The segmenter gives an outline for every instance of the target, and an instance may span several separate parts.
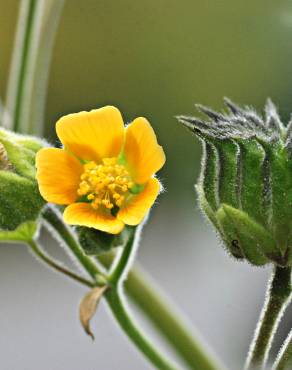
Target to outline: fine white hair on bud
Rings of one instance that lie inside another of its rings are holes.
[[[216,229],[229,253],[237,259],[244,259],[255,265],[263,265],[271,262],[283,267],[292,265],[292,119],[286,126],[281,120],[276,107],[272,101],[268,98],[263,114],[259,114],[253,107],[240,107],[229,99],[224,98],[227,111],[221,113],[201,105],[195,105],[201,114],[205,115],[206,119],[187,116],[176,117],[201,140],[204,149],[201,174],[196,188],[198,193],[200,206],[207,217]]]

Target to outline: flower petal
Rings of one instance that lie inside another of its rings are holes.
[[[36,154],[36,162],[37,172],[36,176],[38,183],[40,192],[44,199],[53,203],[66,205],[74,202],[77,198],[77,190],[79,186],[80,178],[83,171],[83,166],[77,159],[62,149],[50,148],[43,148]]]
[[[98,161],[103,158],[108,157],[116,157],[120,153],[124,139],[124,126],[122,117],[120,111],[116,108],[112,106],[108,106],[88,112],[81,112],[64,116],[56,124],[56,128],[57,134],[66,149],[70,151],[83,160],[93,160]]]
[[[75,203],[68,206],[65,210],[63,216],[65,222],[72,225],[76,225],[89,227],[93,228],[109,233],[113,234],[117,234],[121,232],[124,227],[124,222],[121,221],[109,214],[104,214],[93,209],[89,203]]]
[[[151,178],[146,185],[142,192],[132,197],[130,201],[122,208],[120,210],[117,215],[118,219],[123,221],[125,224],[132,225],[138,225],[143,219],[153,204],[159,193],[160,189],[160,185],[159,181],[155,178]]]
[[[134,181],[137,183],[142,184],[148,181],[150,177],[158,171],[165,163],[165,155],[162,147],[158,145],[155,133],[150,124],[145,118],[141,117],[134,120],[126,129],[125,152],[125,156]]]

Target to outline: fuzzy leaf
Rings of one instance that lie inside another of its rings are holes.
[[[36,222],[32,221],[28,221],[21,224],[14,230],[12,231],[0,230],[0,242],[24,242],[24,243],[29,241],[32,240],[37,231],[38,226]]]

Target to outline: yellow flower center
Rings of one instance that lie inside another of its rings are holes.
[[[126,199],[128,190],[134,186],[129,173],[123,165],[117,163],[117,158],[105,158],[102,160],[102,164],[97,164],[93,161],[89,162],[84,165],[84,171],[81,177],[81,181],[77,192],[80,197],[86,197],[88,201],[90,201],[93,208],[96,209],[100,206],[103,206],[111,210],[114,206],[121,207],[125,200]]]

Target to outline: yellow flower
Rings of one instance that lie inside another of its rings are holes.
[[[41,195],[49,202],[67,206],[64,212],[64,221],[69,224],[90,227],[114,234],[120,233],[125,225],[136,225],[140,223],[154,202],[162,186],[153,175],[164,165],[165,157],[162,147],[158,145],[155,133],[147,120],[141,117],[136,119],[125,128],[121,114],[117,108],[111,106],[107,106],[93,111],[66,115],[59,120],[56,125],[57,134],[63,145],[63,149],[51,148],[41,149],[36,155],[37,179]]]

